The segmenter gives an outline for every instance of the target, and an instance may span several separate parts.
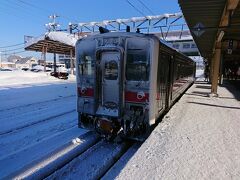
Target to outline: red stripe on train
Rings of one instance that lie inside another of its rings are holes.
[[[149,93],[145,93],[145,96],[144,97],[140,99],[138,96],[138,92],[136,92],[126,91],[125,94],[125,101],[130,102],[136,102],[136,103],[149,101]]]
[[[78,96],[85,97],[94,97],[94,89],[92,88],[86,88],[82,89],[81,87],[78,87]]]

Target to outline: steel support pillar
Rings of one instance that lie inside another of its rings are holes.
[[[70,63],[71,73],[73,76],[74,72],[74,68],[73,57],[73,51],[71,48],[70,53]]]
[[[54,55],[54,63],[53,65],[54,69],[54,73],[56,73],[56,53],[52,54]]]
[[[46,72],[46,57],[47,47],[45,46],[43,46],[42,51],[44,64],[44,72]]]
[[[215,49],[215,51],[214,56],[212,60],[213,60],[213,61],[212,65],[213,63],[212,71],[213,69],[212,75],[211,88],[211,92],[213,95],[217,95],[217,88],[218,84],[219,72],[220,65],[221,53],[221,49],[219,48],[217,49]]]

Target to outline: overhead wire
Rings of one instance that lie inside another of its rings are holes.
[[[146,3],[144,3],[140,0],[136,0],[143,5],[152,15],[155,15],[155,13],[149,8],[144,4]]]
[[[138,12],[145,17],[146,17],[146,15],[136,7],[128,0],[125,1],[131,6]]]
[[[18,43],[16,44],[4,46],[1,46],[0,48],[2,49],[12,47],[19,46],[24,44],[26,43]]]
[[[28,2],[22,0],[18,0],[18,2],[19,2],[26,5],[34,8],[40,10],[44,11],[49,14],[49,15],[53,13],[53,12],[50,11],[46,9],[39,6],[36,6],[36,5],[29,2]],[[70,20],[70,21],[74,20],[77,21],[74,19],[72,19],[68,17],[64,16],[61,15],[60,17]]]
[[[23,53],[28,51],[23,50],[25,51],[21,51],[10,53],[2,53],[3,56],[15,55],[18,54]]]
[[[15,15],[15,17],[18,17],[20,14],[23,15],[24,20],[26,17],[27,16],[31,15],[32,16],[35,18],[35,21],[32,22],[34,22],[38,21],[39,23],[41,19],[41,23],[43,21],[45,21],[44,17],[39,15],[40,14],[33,13],[33,11],[29,10],[21,5],[22,4],[18,4],[17,1],[12,2],[10,1],[2,1],[3,4],[2,4],[5,8],[12,9],[10,10],[18,13],[18,16]]]
[[[19,47],[21,48],[9,49],[5,50],[1,50],[1,52],[9,52],[18,50],[23,49],[25,48],[23,47]]]

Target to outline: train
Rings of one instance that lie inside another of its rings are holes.
[[[196,63],[188,57],[173,49],[153,34],[146,34],[131,32],[108,32],[88,36],[88,37],[78,40],[75,47],[76,61],[77,93],[78,126],[84,128],[96,131],[102,136],[108,139],[112,139],[118,136],[129,139],[144,140],[151,133],[151,128],[158,122],[158,118],[169,110],[173,104],[195,80]]]

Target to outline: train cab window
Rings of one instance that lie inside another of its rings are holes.
[[[127,54],[126,71],[126,78],[127,80],[140,81],[148,81],[149,77],[149,69],[148,58],[143,54],[133,54],[129,53]]]
[[[112,61],[105,62],[105,67],[104,78],[107,80],[117,80],[118,76],[118,65],[116,61],[112,60]]]
[[[94,65],[93,60],[91,56],[86,55],[81,58],[81,63],[79,65],[80,75],[93,75],[94,71]]]

